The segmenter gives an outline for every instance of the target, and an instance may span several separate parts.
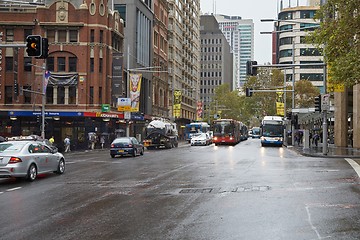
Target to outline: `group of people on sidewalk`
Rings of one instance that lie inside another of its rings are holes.
[[[314,132],[310,132],[309,135],[309,142],[310,146],[312,144],[317,147],[319,142],[321,138],[320,139],[320,134],[316,131]],[[301,131],[297,131],[295,134],[295,141],[298,145],[299,147],[302,143],[303,145],[303,132]]]
[[[99,142],[101,150],[102,149],[104,149],[105,143],[106,141],[104,135],[98,136],[94,133],[95,134],[89,134],[88,139],[88,147],[90,150],[94,150],[96,146],[97,143]],[[71,152],[71,137],[68,135],[67,134],[63,140],[64,152],[66,153]],[[50,136],[52,137],[48,139],[51,145],[55,145],[55,141],[54,136]]]

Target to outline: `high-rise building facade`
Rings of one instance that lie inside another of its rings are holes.
[[[181,124],[196,120],[197,112],[197,102],[199,98],[200,58],[200,0],[168,0],[169,8],[169,64],[170,72],[169,76],[172,92],[172,110],[172,115],[179,124]],[[174,108],[174,99],[176,104],[176,108]]]
[[[169,108],[169,92],[170,88],[168,74],[168,68],[169,70],[168,61],[168,12],[169,12],[167,0],[154,0],[154,12],[153,41],[153,59],[152,63],[154,67],[154,70],[152,82],[152,114],[153,116],[169,118],[171,113],[168,108]]]
[[[254,56],[254,25],[253,20],[249,19],[243,19],[239,16],[215,15],[217,21],[221,30],[224,34],[232,49],[234,58],[234,68],[233,89],[240,89],[243,85],[246,80],[246,62],[253,60]]]
[[[274,44],[276,56],[276,63],[283,64],[307,64],[309,65],[298,66],[294,68],[294,71],[290,69],[286,70],[286,76],[287,82],[292,82],[294,76],[294,81],[305,80],[312,81],[313,85],[319,87],[323,92],[324,70],[323,66],[316,66],[316,64],[322,64],[323,62],[323,57],[321,52],[313,44],[306,42],[306,36],[320,24],[314,21],[315,12],[319,9],[319,6],[299,6],[297,7],[285,8],[280,11],[278,15],[278,22],[276,22],[274,34],[276,43]],[[311,64],[315,64],[312,67]]]
[[[218,23],[213,15],[202,15],[200,20],[201,52],[201,62],[200,85],[200,99],[203,105],[203,119],[210,119],[215,109],[210,109],[210,105],[214,100],[215,88],[225,83],[228,83],[231,91],[233,82],[233,55],[230,46],[221,30],[220,31]]]

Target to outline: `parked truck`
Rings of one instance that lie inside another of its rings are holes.
[[[159,119],[155,119],[150,122],[147,126],[145,130],[145,137],[143,142],[145,147],[148,149],[165,148],[170,149],[174,147],[178,147],[178,132],[176,127],[176,123],[173,123],[168,120],[160,118]]]

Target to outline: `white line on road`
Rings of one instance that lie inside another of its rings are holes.
[[[0,194],[3,194],[5,192],[0,192]]]
[[[23,188],[21,187],[15,187],[17,188],[12,188],[5,191],[9,192],[13,191]]]
[[[345,158],[345,159],[353,168],[359,177],[360,177],[360,165],[353,160],[349,158]]]

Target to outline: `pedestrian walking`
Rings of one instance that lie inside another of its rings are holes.
[[[106,137],[102,136],[100,138],[101,148],[103,149],[104,148],[105,138]]]
[[[64,138],[65,151],[66,153],[71,151],[70,148],[70,139],[67,135],[65,139]]]

